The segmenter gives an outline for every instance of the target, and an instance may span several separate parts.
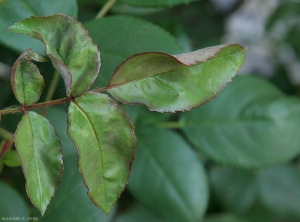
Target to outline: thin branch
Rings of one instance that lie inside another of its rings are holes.
[[[98,19],[103,18],[106,14],[112,7],[116,2],[118,0],[108,0],[105,5],[104,5],[96,16],[95,18]]]
[[[180,129],[184,127],[184,124],[181,122],[162,122],[158,124],[155,126],[161,128],[174,129]]]
[[[57,105],[71,101],[70,100],[70,98],[68,97],[65,98],[59,99],[46,102],[34,104],[30,106],[22,107],[10,108],[2,110],[0,110],[1,115],[11,114],[13,113],[22,112],[24,107],[26,110],[38,108],[51,106],[56,105]]]

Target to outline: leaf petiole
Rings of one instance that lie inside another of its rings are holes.
[[[8,140],[9,141],[13,139],[13,134],[10,132],[0,127],[0,135],[4,140]]]
[[[98,14],[97,14],[95,18],[98,19],[103,18],[106,14],[112,7],[116,2],[118,0],[108,0],[105,4],[101,9]]]
[[[184,123],[182,122],[162,122],[158,124],[155,126],[159,128],[176,129],[180,129],[184,127]]]

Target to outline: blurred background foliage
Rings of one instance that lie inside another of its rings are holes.
[[[116,66],[132,54],[145,51],[162,51],[175,54],[215,45],[230,43],[239,43],[249,48],[244,65],[238,75],[215,100],[189,113],[163,114],[153,113],[140,106],[124,106],[135,126],[138,140],[137,155],[130,181],[115,207],[108,216],[94,206],[88,198],[76,164],[77,158],[77,151],[66,135],[66,105],[49,108],[47,115],[59,135],[63,148],[65,169],[62,181],[43,219],[31,204],[26,195],[24,178],[20,167],[7,167],[0,158],[0,217],[39,217],[39,221],[115,221],[119,222],[160,221],[192,221],[217,222],[272,221],[279,222],[300,221],[300,101],[300,1],[290,0],[256,0],[146,1],[118,0],[103,19],[93,20],[105,4],[106,0],[70,0],[66,1],[14,0],[0,1],[0,109],[18,104],[10,87],[10,74],[12,65],[22,50],[31,46],[38,53],[43,53],[43,47],[33,40],[7,33],[6,27],[26,17],[33,15],[47,15],[59,12],[74,16],[86,26],[101,52],[102,68],[94,87],[105,86]],[[22,114],[2,116],[0,127],[13,133]],[[39,65],[47,83],[41,100],[45,99],[54,71],[50,63]],[[64,87],[61,79],[53,99],[64,97]],[[0,139],[2,152],[7,138],[2,135]],[[249,125],[241,126],[236,124],[240,121],[249,121]],[[196,128],[189,128],[190,121],[199,124]],[[211,121],[209,127],[205,125],[207,120]],[[271,120],[269,125],[263,121]],[[230,121],[235,122],[234,126],[230,125]]]

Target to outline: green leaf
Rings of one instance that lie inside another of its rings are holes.
[[[150,51],[160,51],[172,54],[177,54],[182,52],[176,39],[163,29],[149,22],[136,18],[124,16],[110,16],[102,19],[93,20],[85,24],[85,26],[89,31],[92,38],[98,46],[101,51],[101,56],[102,64],[100,74],[95,83],[96,88],[97,87],[101,86],[106,87],[114,71],[120,63],[133,54]],[[106,44],[111,43],[113,44]]]
[[[300,189],[299,191],[300,183],[300,171],[294,167],[290,165],[283,166],[279,166],[262,170],[258,173],[258,179],[260,186],[260,198],[263,204],[276,215],[286,218],[294,219],[296,221],[300,220],[300,213],[299,209],[300,203]]]
[[[24,51],[27,48],[31,48],[35,51],[41,54],[44,50],[44,46],[37,41],[27,37],[26,36],[16,35],[6,30],[7,27],[13,24],[31,16],[45,16],[50,15],[56,13],[62,13],[67,14],[74,17],[77,17],[77,5],[76,0],[63,0],[65,1],[57,0],[52,0],[50,5],[48,1],[32,0],[9,0],[2,5],[0,4],[0,42],[9,47],[20,52]]]
[[[154,128],[145,128],[137,131],[137,136],[138,140],[137,147],[137,154],[132,173],[128,186],[129,190],[138,201],[148,210],[170,221],[200,221],[204,214],[208,203],[208,187],[206,175],[200,160],[184,140],[174,132],[166,130]]]
[[[140,205],[138,203],[134,203],[132,207],[131,205],[130,208],[118,214],[114,222],[132,222],[136,221],[151,222],[168,222],[168,221],[157,217],[157,216],[148,211]]]
[[[27,218],[29,215],[28,209],[25,202],[21,196],[16,190],[4,183],[4,182],[0,181],[0,197],[1,195],[0,202],[0,209],[1,221],[12,221],[8,219],[4,219],[2,218],[11,217],[23,217]]]
[[[42,62],[47,61],[43,58],[29,49],[27,49],[21,54],[14,64],[12,69],[11,82],[14,93],[17,99],[22,105],[29,106],[37,102],[40,97],[44,87],[44,79],[42,75],[41,75],[37,66],[30,61],[33,60],[38,62]]]
[[[121,1],[137,7],[170,7],[181,4],[186,4],[192,2],[197,0],[150,0],[152,1],[144,0],[121,0]]]
[[[135,151],[135,137],[132,125],[128,116],[120,106],[106,95],[97,93],[88,92],[80,97],[74,99],[69,106],[68,129],[68,134],[75,144],[79,152],[79,157],[78,164],[83,178],[88,190],[88,194],[92,201],[107,214],[111,209],[123,190],[128,180]]]
[[[219,167],[215,166],[210,170],[209,175],[211,187],[212,196],[228,211],[240,214],[243,213],[247,213],[251,208],[258,197],[258,189],[256,181],[256,176],[254,173],[239,169],[233,169],[226,167]]]
[[[204,218],[206,219],[202,221],[204,222],[246,222],[250,221],[244,218],[242,218],[236,215],[228,214],[219,214],[217,215],[210,216],[206,218]]]
[[[118,67],[110,81],[108,92],[119,101],[126,104],[131,104],[138,103],[145,104],[151,111],[166,112],[185,111],[201,105],[215,97],[219,92],[235,75],[242,65],[244,61],[244,57],[246,50],[240,45],[234,44],[232,45],[222,45],[173,56],[163,53],[151,52],[138,54],[129,58]]]
[[[4,167],[4,164],[2,160],[0,162],[0,175]]]
[[[152,112],[150,111],[144,106],[138,104],[133,106],[125,105],[124,106],[125,111],[130,115],[130,119],[132,123],[133,123],[135,127],[146,126],[152,126],[156,125],[161,122],[164,121],[169,118],[173,114],[167,113],[163,113]]]
[[[5,155],[3,159],[3,162],[6,166],[11,167],[17,167],[21,166],[20,162],[18,158],[17,153],[15,150],[9,150]]]
[[[290,160],[300,153],[299,141],[300,109],[300,102],[298,98],[292,97],[287,97],[278,89],[269,83],[253,76],[237,77],[216,99],[200,108],[181,115],[181,123],[183,126],[183,132],[194,146],[208,157],[220,163],[238,167],[249,168],[255,168],[277,164],[284,163]]]
[[[79,173],[77,165],[78,153],[73,143],[66,133],[67,129],[67,111],[61,107],[49,107],[47,113],[47,117],[55,129],[62,145],[64,165],[64,171],[62,180],[57,189],[55,195],[51,201],[44,215],[40,216],[38,212],[34,212],[34,216],[39,217],[38,221],[45,222],[51,222],[55,221],[60,222],[65,222],[69,221],[76,222],[91,221],[108,222],[113,215],[114,212],[107,216],[97,207],[92,203],[86,194],[87,190]]]
[[[43,215],[61,179],[63,168],[61,146],[58,138],[48,120],[42,116],[34,112],[30,111],[25,114],[19,124],[15,136],[15,142],[17,151],[19,155],[26,182],[26,187],[27,193],[33,204],[38,208],[42,215]]]
[[[266,27],[267,29],[271,29],[277,22],[282,21],[288,18],[299,18],[300,8],[300,2],[288,1],[287,2],[283,2],[283,4],[279,5],[279,6],[268,19]]]
[[[55,15],[44,17],[31,17],[24,20],[9,27],[10,30],[16,33],[25,34],[42,42],[46,45],[46,53],[50,58],[54,66],[61,74],[65,82],[67,95],[75,97],[80,95],[89,90],[98,74],[100,67],[100,53],[96,45],[95,46],[86,29],[82,25],[82,24],[73,18],[62,14],[55,14]]]

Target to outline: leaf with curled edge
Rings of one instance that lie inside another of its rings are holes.
[[[116,70],[110,81],[108,92],[119,101],[126,104],[140,103],[145,105],[151,110],[161,112],[172,112],[189,110],[199,106],[215,97],[219,92],[235,75],[243,64],[246,51],[243,47],[237,44],[230,44],[211,47],[188,53],[173,56],[168,54],[157,52],[148,52],[134,55],[123,62]]]
[[[66,86],[66,92],[68,96],[76,97],[81,95],[89,89],[97,77],[100,67],[100,53],[96,45],[92,41],[87,30],[83,26],[82,24],[70,16],[61,14],[54,14],[54,15],[43,17],[33,16],[11,26],[8,29],[16,33],[25,34],[40,41],[46,45],[46,53],[50,58],[55,68],[59,71],[63,78]]]
[[[39,99],[44,87],[44,79],[42,75],[41,75],[37,66],[30,61],[33,60],[39,62],[44,62],[47,60],[29,49],[27,49],[21,54],[14,64],[12,69],[11,82],[13,91],[18,101],[23,105],[28,106],[36,103]]]
[[[68,125],[68,134],[78,149],[79,155],[78,163],[81,174],[87,188],[90,199],[106,213],[108,214],[123,190],[128,180],[130,174],[131,168],[135,153],[135,144],[136,140],[133,128],[128,115],[117,103],[106,95],[98,93],[88,92],[83,95],[74,99],[70,104],[69,108]]]
[[[59,140],[52,126],[46,118],[34,112],[30,111],[25,113],[19,124],[14,136],[17,151],[19,156],[26,182],[26,188],[27,194],[33,204],[38,208],[42,215],[44,214],[51,199],[54,195],[56,189],[61,180],[63,168],[61,145]]]

